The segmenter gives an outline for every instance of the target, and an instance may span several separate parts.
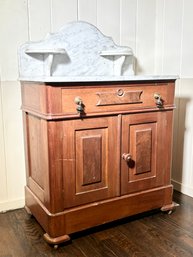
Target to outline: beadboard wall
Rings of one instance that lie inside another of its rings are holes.
[[[131,46],[136,57],[135,68],[137,74],[176,74],[180,76],[176,89],[176,107],[174,127],[173,160],[172,180],[175,188],[188,195],[193,196],[193,72],[193,1],[189,0],[72,0],[0,0],[0,211],[18,208],[24,206],[25,165],[23,143],[22,121],[20,87],[18,80],[18,71],[17,52],[18,46],[27,41],[36,41],[44,38],[48,32],[55,32],[65,23],[76,20],[85,20],[97,26],[104,34],[112,37],[117,44]]]

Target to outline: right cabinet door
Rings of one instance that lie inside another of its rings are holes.
[[[138,114],[124,115],[122,121],[122,149],[121,153],[122,157],[121,168],[121,193],[122,195],[139,191],[146,190],[156,187],[170,184],[170,164],[171,160],[172,116],[172,111],[159,111],[161,112],[142,113]]]

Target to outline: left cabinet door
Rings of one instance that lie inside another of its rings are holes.
[[[63,180],[64,208],[81,205],[82,204],[89,203],[114,197],[119,195],[119,155],[120,149],[118,121],[118,117],[102,117],[100,118],[88,118],[75,120],[63,121]]]

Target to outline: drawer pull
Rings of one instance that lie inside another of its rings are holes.
[[[77,105],[76,109],[79,114],[84,114],[84,107],[85,107],[82,100],[78,95],[77,97],[75,97],[74,101]]]
[[[154,93],[154,99],[157,101],[155,101],[158,108],[162,108],[163,106],[163,100],[160,94],[158,93]]]
[[[122,157],[124,161],[125,160],[126,162],[130,162],[132,159],[130,154],[128,153],[123,153]]]

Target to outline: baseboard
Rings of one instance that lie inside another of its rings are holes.
[[[193,197],[193,187],[191,187],[187,185],[185,185],[180,182],[173,180],[171,181],[174,187],[174,189],[182,193],[191,197]]]
[[[0,202],[0,212],[5,212],[11,210],[22,208],[23,208],[25,204],[25,200],[24,198],[20,198],[20,199],[11,200],[2,202]]]

